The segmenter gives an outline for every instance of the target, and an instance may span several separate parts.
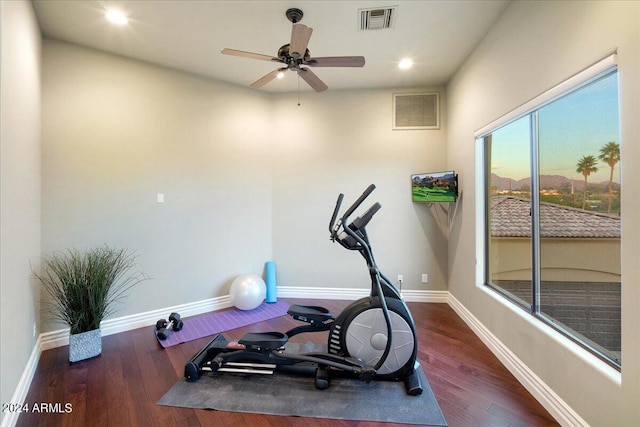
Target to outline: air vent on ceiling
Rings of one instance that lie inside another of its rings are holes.
[[[359,9],[359,28],[361,31],[391,28],[394,22],[397,11],[397,6],[393,6],[391,7],[364,9]]]

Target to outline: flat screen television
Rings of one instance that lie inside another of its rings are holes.
[[[413,202],[443,202],[448,203],[457,201],[458,191],[458,175],[453,171],[438,172],[415,174],[411,176],[412,186],[412,198]]]

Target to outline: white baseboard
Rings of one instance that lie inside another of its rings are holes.
[[[563,426],[581,427],[588,426],[587,422],[583,419],[532,371],[506,346],[451,294],[449,294],[448,303],[452,308],[465,322],[501,362],[550,414]]]
[[[345,288],[308,287],[278,287],[278,296],[284,298],[300,298],[338,300],[353,300],[367,296],[370,292],[370,289]],[[412,290],[403,290],[401,293],[406,302],[426,302],[447,303],[448,291]]]
[[[406,302],[415,302],[438,303],[447,303],[448,301],[449,291],[431,291],[409,290],[404,290],[400,292]]]
[[[218,310],[232,306],[230,298],[229,295],[213,298],[192,303],[183,304],[103,321],[101,325],[102,337],[155,324],[158,319],[167,317],[170,312],[178,312],[184,318]],[[343,288],[285,287],[278,287],[278,297],[285,298],[347,300],[360,298],[369,294],[369,289]],[[439,302],[446,303],[448,292],[444,291],[405,290],[401,293],[407,302]],[[39,340],[41,344],[40,352],[69,344],[69,329],[66,328],[41,334]]]
[[[21,403],[25,402],[31,383],[36,371],[40,356],[42,352],[41,340],[41,336],[39,336],[29,358],[10,402],[13,403]],[[16,425],[20,412],[5,412],[0,427],[12,427]]]
[[[470,312],[454,297],[447,291],[405,290],[401,292],[407,302],[419,302],[448,303],[482,341],[523,385],[551,414],[563,426],[585,426],[589,425],[532,371],[505,346]],[[170,312],[179,312],[184,318],[230,307],[231,303],[229,296],[224,296],[160,309],[103,321],[101,327],[103,336],[114,334],[152,325],[160,318],[167,317]],[[42,352],[49,349],[69,344],[69,329],[62,329],[40,334],[12,398],[12,402],[23,402],[26,398]],[[364,297],[370,292],[366,289],[348,289],[293,287],[278,287],[278,297],[289,298],[348,300]],[[15,426],[18,418],[18,413],[6,413],[0,427]]]
[[[368,295],[369,289],[341,288],[311,287],[281,286],[278,286],[277,291],[277,296],[280,298],[291,298],[314,299],[345,300],[354,300]]]
[[[209,312],[225,308],[231,307],[231,303],[229,295],[185,304],[178,305],[127,316],[106,320],[101,323],[101,330],[102,336],[106,336],[139,328],[155,324],[158,319],[167,318],[170,313],[177,312],[184,318]],[[39,341],[41,341],[41,351],[62,346],[69,344],[69,329],[66,328],[41,334]]]

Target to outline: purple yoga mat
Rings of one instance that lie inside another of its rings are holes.
[[[264,303],[252,310],[244,311],[236,309],[227,310],[204,315],[184,320],[184,326],[182,330],[177,332],[173,332],[164,340],[158,340],[161,345],[165,348],[193,340],[241,327],[282,316],[286,314],[290,304],[279,301],[273,304]]]

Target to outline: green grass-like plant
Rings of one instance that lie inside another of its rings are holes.
[[[41,273],[33,273],[53,300],[47,303],[51,316],[69,325],[71,335],[98,329],[103,318],[113,313],[113,303],[122,298],[127,291],[137,284],[146,279],[143,273],[132,271],[136,264],[135,258],[122,249],[113,249],[106,246],[102,246],[85,251],[71,250],[61,253],[54,253],[51,257],[44,259]]]

